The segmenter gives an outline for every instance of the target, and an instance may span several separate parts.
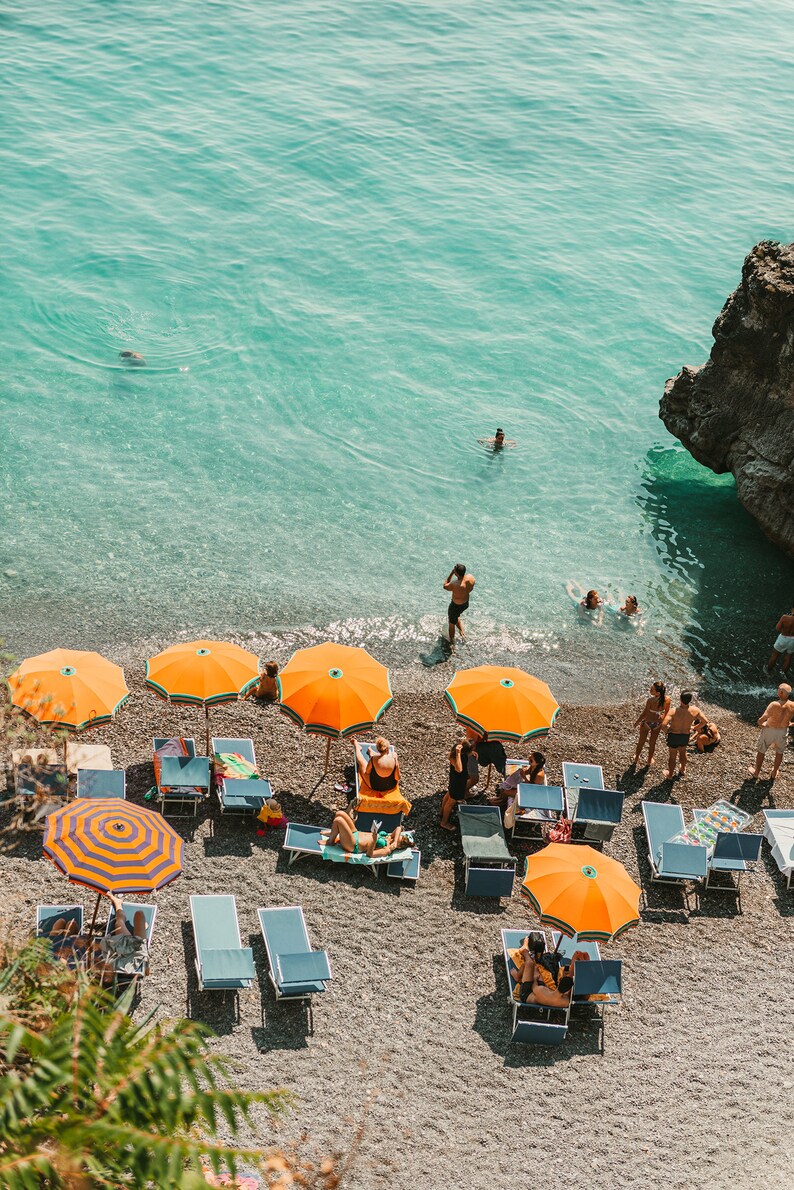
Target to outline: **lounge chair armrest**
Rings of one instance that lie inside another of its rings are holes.
[[[255,973],[252,948],[235,948],[233,949],[210,949],[202,950],[199,954],[202,976],[205,981],[254,979]]]
[[[327,951],[280,954],[276,956],[276,978],[281,986],[285,986],[316,982],[325,982],[331,978],[331,974]]]

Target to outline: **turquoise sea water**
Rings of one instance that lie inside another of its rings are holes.
[[[794,589],[794,572],[737,505],[732,485],[694,465],[656,418],[665,378],[708,355],[711,325],[755,240],[793,238],[794,28],[790,3],[609,0],[576,6],[475,0],[331,3],[322,0],[11,3],[1,15],[4,97],[0,149],[0,314],[4,355],[0,388],[0,629],[15,650],[202,632],[334,632],[410,659],[433,637],[446,603],[438,585],[458,559],[478,575],[470,622],[470,657],[521,655],[539,672],[561,679],[583,669],[602,695],[637,671],[704,672],[717,684],[748,682]],[[647,613],[643,636],[580,627],[564,589],[566,579],[637,594]],[[477,444],[499,423],[519,446],[495,458]],[[121,349],[143,352],[147,367],[127,370],[117,359]]]

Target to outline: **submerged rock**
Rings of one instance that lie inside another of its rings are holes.
[[[761,241],[744,261],[741,284],[728,298],[713,327],[714,344],[708,362],[697,368],[686,367],[666,384],[659,415],[670,432],[678,438],[698,461],[718,473],[733,472],[740,500],[770,538],[794,557],[794,244],[783,245],[773,241]]]

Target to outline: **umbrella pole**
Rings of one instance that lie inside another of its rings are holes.
[[[323,775],[325,776],[328,774],[330,757],[331,737],[330,739],[330,735],[327,739],[326,753],[325,758],[325,765]]]
[[[88,934],[88,940],[92,939],[95,926],[102,894],[98,893]]]
[[[209,715],[209,706],[204,702],[205,722],[205,741],[206,749],[205,754],[208,758],[210,754],[210,738]]]
[[[486,788],[487,790],[490,786],[492,774],[492,767],[493,767],[491,763],[489,763],[485,789]]]

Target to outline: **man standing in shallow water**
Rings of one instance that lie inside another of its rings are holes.
[[[793,689],[787,684],[781,684],[778,688],[778,698],[771,702],[758,720],[758,724],[761,729],[757,744],[757,754],[755,768],[749,768],[748,772],[754,781],[759,779],[764,757],[771,748],[775,753],[770,781],[775,781],[781,766],[787,742],[787,732],[794,716],[794,703],[789,699]]]
[[[454,643],[456,625],[461,636],[465,640],[465,633],[460,622],[460,615],[469,607],[469,598],[475,584],[475,577],[466,571],[465,565],[460,563],[455,565],[443,585],[443,589],[451,593],[451,600],[448,610],[449,643]]]
[[[767,670],[770,674],[782,654],[783,659],[782,666],[783,673],[787,674],[794,651],[794,606],[791,612],[783,615],[778,622],[776,626],[778,634],[774,644],[772,653],[767,666]]]

